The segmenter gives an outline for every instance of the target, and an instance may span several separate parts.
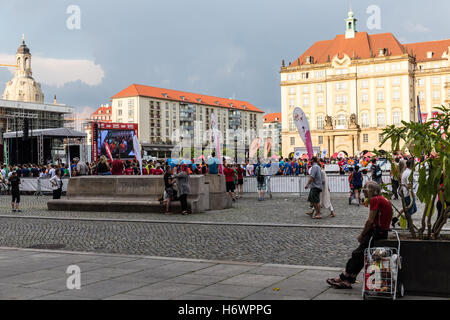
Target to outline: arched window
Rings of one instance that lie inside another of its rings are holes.
[[[362,113],[361,116],[361,124],[362,128],[368,128],[370,126],[369,115],[368,113]]]
[[[324,116],[322,115],[318,115],[317,118],[317,129],[319,130],[323,130],[324,128]]]
[[[378,114],[377,112],[377,127],[385,127],[386,124],[385,119],[385,114],[383,112],[379,112]]]
[[[31,59],[27,58],[25,60],[25,67],[26,69],[30,69],[30,60]]]

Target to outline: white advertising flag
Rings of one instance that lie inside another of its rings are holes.
[[[137,160],[138,160],[140,167],[141,176],[143,174],[142,169],[142,161],[141,152],[141,148],[137,135],[134,135],[133,140],[133,151]]]

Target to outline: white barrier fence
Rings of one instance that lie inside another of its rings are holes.
[[[302,175],[300,176],[273,176],[267,177],[267,190],[273,193],[299,193],[306,192],[305,187],[309,177]],[[335,193],[345,193],[350,191],[348,179],[349,175],[335,175],[329,174],[327,175],[330,192]],[[257,192],[257,184],[256,177],[245,177],[243,189],[245,193],[253,193]],[[390,175],[383,175],[382,179],[384,183],[391,183]],[[368,175],[363,175],[363,186],[369,179]]]
[[[52,193],[52,188],[51,186],[50,179],[25,178],[21,178],[20,191],[23,192],[48,192]],[[62,179],[63,183],[63,192],[66,192],[69,179]]]

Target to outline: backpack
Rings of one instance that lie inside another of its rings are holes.
[[[264,177],[261,173],[261,166],[258,166],[257,169],[257,173],[256,171],[257,177],[257,182],[261,184],[264,183]]]

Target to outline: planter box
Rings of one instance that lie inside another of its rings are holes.
[[[429,296],[450,297],[450,241],[439,241],[425,240],[421,241],[413,240],[401,240],[400,255],[403,259],[402,266],[399,276],[399,280],[403,282],[406,295],[416,295]],[[396,240],[382,240],[376,242],[376,246],[384,246],[397,248],[398,244]]]

